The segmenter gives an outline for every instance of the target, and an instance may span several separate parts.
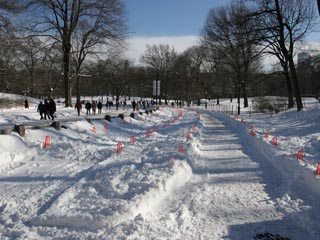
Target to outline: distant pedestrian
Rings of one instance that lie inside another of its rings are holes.
[[[86,110],[86,114],[89,115],[91,115],[91,108],[92,106],[90,102],[88,100],[85,105]]]
[[[118,100],[116,100],[116,111],[118,111],[119,105],[120,105]]]
[[[99,101],[97,105],[98,110],[98,114],[101,114],[102,108],[103,105],[101,101],[99,99]]]
[[[53,119],[54,121],[54,115],[56,111],[56,105],[53,99],[52,98],[49,100],[48,109],[49,115],[52,121]]]
[[[82,106],[81,101],[79,101],[75,104],[75,108],[77,109],[78,116],[80,116],[80,112],[82,108]]]
[[[39,112],[40,116],[40,120],[44,119],[45,115],[45,106],[41,100],[40,103],[38,105],[37,112]]]
[[[44,104],[44,118],[46,121],[48,117],[49,120],[49,114],[50,116],[49,111],[49,104],[47,100],[48,99],[45,99]]]
[[[136,104],[135,100],[132,101],[132,106],[134,112],[136,109]]]
[[[96,113],[97,105],[96,101],[93,100],[92,103],[92,111],[95,116]]]
[[[29,104],[27,99],[25,99],[24,104],[26,109],[29,109]]]

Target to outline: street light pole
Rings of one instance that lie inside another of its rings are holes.
[[[155,93],[156,105],[159,103],[160,106],[160,86],[159,71],[156,75],[155,84]]]

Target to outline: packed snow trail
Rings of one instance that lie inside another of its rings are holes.
[[[66,129],[59,131],[48,129],[29,131],[23,138],[15,134],[8,136],[2,136],[1,146],[3,159],[0,171],[1,175],[0,222],[0,239],[9,240],[51,240],[90,239],[95,240],[136,239],[180,239],[188,240],[199,239],[217,240],[224,239],[253,239],[271,234],[288,238],[273,238],[279,240],[318,239],[309,235],[293,220],[296,216],[300,223],[305,219],[304,228],[307,224],[312,229],[318,229],[316,222],[304,215],[308,208],[303,201],[292,199],[287,185],[288,181],[283,179],[279,173],[268,161],[269,154],[255,144],[245,128],[239,130],[232,124],[236,121],[225,115],[198,110],[170,108],[165,107],[147,117],[139,116],[135,119],[115,120],[111,123],[96,121],[90,123],[83,121],[68,124]],[[51,147],[42,149],[42,141],[49,133],[53,143]],[[115,148],[118,142],[123,142],[123,151],[115,154]],[[129,138],[135,136],[136,144],[130,144]],[[184,146],[183,153],[178,153],[178,146]],[[95,125],[96,132],[91,131]],[[108,124],[107,131],[104,124]],[[258,238],[264,240],[271,238]],[[191,135],[191,140],[186,136]]]
[[[274,202],[277,192],[268,193],[268,189],[278,189],[281,184],[281,180],[277,174],[268,172],[268,176],[264,175],[260,165],[243,152],[240,138],[234,133],[230,132],[223,123],[205,114],[202,114],[198,132],[194,134],[192,145],[188,152],[188,161],[192,168],[193,175],[187,183],[163,200],[160,205],[147,215],[135,223],[131,222],[138,229],[127,239],[206,239],[211,240],[230,239],[253,239],[257,234],[264,235],[282,236],[292,240],[311,239],[310,235],[275,207]]]

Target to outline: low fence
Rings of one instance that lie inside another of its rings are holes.
[[[17,132],[21,136],[25,136],[25,129],[39,129],[43,128],[52,127],[59,131],[63,127],[62,123],[79,121],[84,120],[88,120],[86,121],[91,122],[94,120],[106,120],[110,122],[112,121],[112,118],[119,118],[124,119],[124,117],[128,117],[135,118],[135,115],[138,114],[140,115],[152,113],[159,109],[156,106],[155,108],[145,109],[147,110],[136,112],[126,112],[110,114],[102,115],[104,114],[98,115],[90,115],[83,117],[70,117],[58,118],[53,121],[47,120],[33,120],[29,121],[17,122],[14,124],[8,124],[0,125],[0,134],[10,134],[13,132]]]

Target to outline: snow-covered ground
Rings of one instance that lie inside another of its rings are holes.
[[[115,119],[111,122],[97,120],[90,123],[81,116],[79,121],[64,123],[64,128],[58,131],[53,128],[27,129],[24,138],[15,133],[0,136],[0,239],[38,240],[43,239],[136,239],[179,239],[190,240],[199,239],[222,240],[273,239],[312,240],[320,239],[320,178],[314,174],[320,158],[320,115],[318,103],[309,99],[306,108],[298,113],[294,110],[272,116],[242,111],[241,116],[231,116],[222,112],[211,111],[211,104],[206,110],[202,108],[180,108],[162,107],[152,114],[136,115],[136,118]],[[0,110],[0,125],[39,119],[36,109],[37,101],[31,101],[29,110],[21,107]],[[76,117],[76,110],[58,105],[57,118]],[[302,153],[303,161],[296,158],[299,149]],[[228,101],[220,101],[227,106]],[[108,113],[104,107],[103,113]]]

